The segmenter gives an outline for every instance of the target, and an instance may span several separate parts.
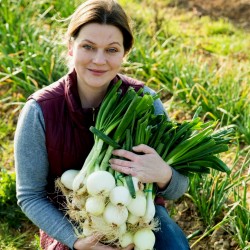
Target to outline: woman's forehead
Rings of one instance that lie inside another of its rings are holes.
[[[115,26],[111,25],[94,23],[89,23],[91,24],[84,25],[80,30],[77,38],[78,42],[88,42],[96,44],[105,44],[110,45],[115,44],[121,46],[123,45],[123,35],[121,31]]]

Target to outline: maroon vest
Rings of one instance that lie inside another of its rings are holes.
[[[76,72],[73,71],[56,82],[36,92],[28,98],[31,99],[35,99],[40,106],[44,117],[46,134],[46,145],[49,163],[48,188],[49,193],[54,192],[54,183],[55,179],[61,176],[63,172],[69,169],[81,169],[85,160],[93,145],[93,134],[89,131],[89,127],[94,124],[94,114],[92,109],[83,109],[81,103],[77,88],[77,83]],[[120,79],[122,79],[121,89],[124,91],[130,86],[134,87],[136,91],[143,87],[142,83],[131,78],[121,75],[117,75],[111,82],[112,85]]]
[[[93,136],[89,129],[91,125],[94,125],[94,118],[98,111],[98,107],[93,113],[93,109],[83,109],[81,103],[77,88],[77,79],[76,72],[73,71],[54,83],[36,92],[29,97],[29,99],[34,99],[40,106],[44,117],[46,134],[46,145],[48,156],[49,165],[48,185],[47,189],[49,197],[57,203],[59,202],[56,194],[54,185],[55,179],[61,176],[63,172],[69,169],[75,169],[80,170],[94,143]],[[124,93],[130,85],[137,91],[144,86],[143,83],[129,77],[119,74],[111,81],[110,86],[116,83],[120,78],[122,81],[121,89]],[[160,197],[156,197],[156,203],[160,205],[164,205],[164,200]]]

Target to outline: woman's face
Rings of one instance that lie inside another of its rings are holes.
[[[125,53],[123,43],[123,36],[121,32],[117,27],[110,25],[106,25],[94,23],[90,23],[82,27],[76,39],[69,44],[69,55],[72,56],[73,62],[74,67],[77,73],[78,84],[85,88],[97,89],[105,89],[118,72],[120,69],[123,59]]]

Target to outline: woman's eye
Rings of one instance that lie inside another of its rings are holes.
[[[83,48],[87,50],[93,50],[94,48],[90,45],[83,45]]]
[[[111,53],[115,53],[119,51],[115,48],[110,48],[106,50],[108,51],[106,52]]]

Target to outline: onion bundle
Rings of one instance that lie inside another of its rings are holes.
[[[94,135],[94,144],[80,171],[72,170],[66,171],[56,183],[66,198],[67,204],[67,212],[80,238],[95,234],[99,236],[101,242],[124,248],[129,244],[135,244],[135,249],[140,250],[153,249],[155,241],[153,230],[157,230],[158,224],[154,218],[155,212],[154,200],[155,196],[155,187],[153,183],[142,183],[136,178],[112,170],[108,165],[114,149],[121,148],[131,151],[132,147],[141,144],[146,144],[155,149],[162,158],[171,166],[184,174],[199,173],[208,173],[211,167],[230,174],[230,169],[216,155],[221,152],[227,151],[231,140],[229,136],[233,131],[227,128],[215,132],[216,122],[203,123],[198,116],[199,110],[195,114],[192,120],[179,123],[167,120],[165,115],[155,115],[153,102],[158,97],[147,93],[142,94],[142,89],[137,92],[131,87],[123,94],[120,89],[121,81],[119,81],[108,92],[100,108],[96,121],[95,127],[89,128]]]

